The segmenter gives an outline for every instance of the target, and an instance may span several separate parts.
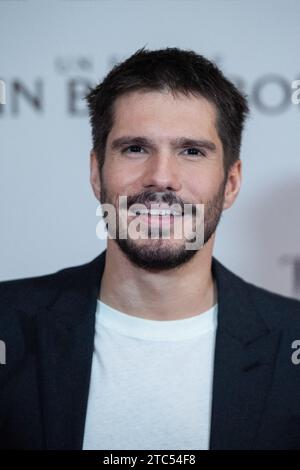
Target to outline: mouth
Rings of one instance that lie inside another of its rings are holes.
[[[149,207],[145,206],[143,207],[139,207],[141,206],[137,204],[132,206],[131,206],[128,212],[128,214],[135,217],[138,216],[159,217],[163,218],[164,217],[175,217],[182,216],[183,214],[182,209],[179,207],[174,208],[174,207],[165,206],[159,205],[161,206],[153,205],[156,207],[151,206]]]
[[[144,208],[136,207],[132,206],[128,212],[132,216],[139,219],[139,220],[143,225],[155,227],[160,227],[173,226],[174,222],[182,217],[183,213],[181,208],[171,208],[167,206],[155,208]]]
[[[175,211],[169,210],[138,210],[134,211],[129,211],[129,215],[138,216],[160,217],[171,217],[169,216],[175,217],[182,216],[182,212]]]

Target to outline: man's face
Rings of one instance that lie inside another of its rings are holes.
[[[204,244],[208,241],[215,231],[224,207],[231,205],[232,201],[225,202],[224,193],[226,186],[223,164],[223,151],[221,142],[216,129],[216,114],[214,106],[203,97],[187,96],[180,94],[175,97],[169,92],[130,92],[118,98],[114,107],[114,124],[107,138],[104,164],[100,176],[94,155],[92,159],[92,172],[91,179],[94,191],[100,202],[113,204],[118,214],[120,196],[127,196],[128,209],[138,202],[148,207],[155,203],[155,208],[166,209],[176,203],[184,208],[184,204],[204,204]],[[128,225],[138,221],[140,232],[150,234],[149,223],[157,237],[131,237],[129,233],[126,239],[117,238],[111,242],[116,243],[131,261],[137,265],[146,269],[170,269],[181,265],[193,257],[199,251],[186,249],[186,239],[184,235],[179,238],[174,236],[174,224],[183,216],[169,215],[132,214],[129,210],[126,215]],[[167,223],[171,235],[165,239],[162,235]],[[117,235],[119,227],[117,222]]]

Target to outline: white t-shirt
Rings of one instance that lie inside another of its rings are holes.
[[[163,321],[145,319],[118,311],[98,300],[97,304],[93,358],[83,445],[83,449],[122,450],[147,450],[208,449],[209,445],[214,351],[217,320],[217,304],[208,311],[186,319]]]

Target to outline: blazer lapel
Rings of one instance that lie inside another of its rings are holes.
[[[213,273],[216,280],[218,291],[218,324],[216,336],[211,423],[210,449],[254,449],[256,434],[270,387],[277,349],[279,345],[280,331],[271,331],[258,312],[248,291],[247,284],[221,265],[217,260],[213,258]]]
[[[61,289],[58,296],[50,305],[42,307],[38,315],[38,345],[40,362],[39,366],[41,390],[41,400],[42,416],[44,424],[46,449],[71,449],[78,450],[82,448],[86,411],[88,397],[93,349],[96,304],[105,261],[105,251],[99,256],[87,265],[85,269],[70,277],[72,281],[67,281],[67,285],[61,280]]]

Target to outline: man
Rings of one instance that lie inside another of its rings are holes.
[[[212,256],[216,230],[222,211],[232,206],[239,192],[241,181],[241,161],[239,157],[242,131],[248,108],[246,99],[211,62],[191,51],[168,48],[155,51],[140,50],[116,67],[87,96],[92,127],[91,182],[94,193],[103,206],[115,209],[116,219],[106,209],[105,221],[108,232],[107,249],[90,263],[41,277],[5,282],[0,285],[1,313],[1,338],[7,347],[7,362],[1,366],[0,443],[1,448],[45,449],[300,449],[300,370],[295,352],[295,340],[300,338],[300,303],[266,291],[246,282],[232,273]],[[189,228],[178,237],[175,232],[178,222],[190,222]],[[199,245],[192,245],[202,229]]]

